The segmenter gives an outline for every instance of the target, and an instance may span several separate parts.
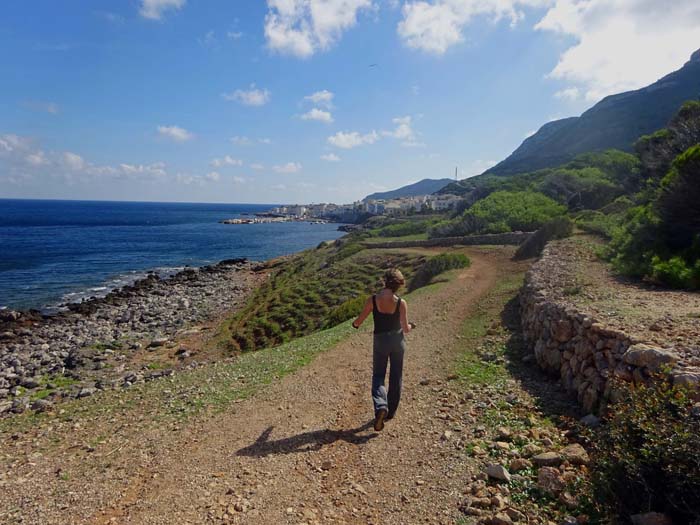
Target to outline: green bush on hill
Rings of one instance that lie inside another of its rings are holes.
[[[544,177],[542,181],[536,185],[536,190],[567,206],[569,210],[586,209],[595,210],[607,205],[625,192],[623,186],[612,181],[598,168],[590,167],[573,170],[569,169],[554,170]]]
[[[631,209],[626,218],[624,225],[614,232],[608,251],[614,267],[623,274],[639,278],[644,278],[673,287],[696,289],[700,288],[700,195],[700,144],[688,149],[673,162],[671,170],[660,182],[655,191],[647,190],[648,200],[646,204]]]
[[[399,237],[419,234],[427,232],[430,226],[436,222],[435,220],[404,220],[404,221],[382,227],[372,231],[371,234],[381,237]]]
[[[442,253],[427,260],[416,273],[414,277],[410,281],[408,289],[411,291],[425,286],[430,283],[433,278],[449,270],[454,269],[462,268],[470,266],[471,262],[466,255],[459,253]]]
[[[428,232],[431,237],[441,237],[488,233],[500,233],[512,231],[534,231],[551,219],[564,214],[567,209],[548,197],[540,193],[529,191],[512,192],[508,191],[498,191],[477,202],[460,217],[452,220],[439,223]]]
[[[323,328],[331,327],[355,315],[368,294],[376,289],[382,273],[389,267],[399,267],[409,280],[426,260],[425,256],[376,250],[363,250],[358,241],[362,236],[352,234],[337,242],[320,246],[315,249],[305,251],[273,269],[267,279],[253,294],[244,308],[222,323],[214,342],[230,352],[249,351],[276,345]]]
[[[675,523],[700,523],[700,417],[693,412],[694,402],[687,391],[673,387],[667,382],[654,386],[619,384],[624,399],[612,406],[606,423],[594,441],[597,450],[592,477],[596,498],[604,513],[613,513],[609,517],[612,523],[622,522],[632,515],[654,511],[668,514]]]
[[[674,160],[681,154],[689,148],[700,143],[700,101],[689,101],[682,106],[678,113],[671,121],[666,129],[662,129],[651,135],[641,137],[635,144],[635,151],[642,164],[642,175],[654,188],[668,172]]]

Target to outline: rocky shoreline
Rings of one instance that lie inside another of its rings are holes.
[[[29,410],[45,411],[62,399],[89,396],[101,389],[125,387],[137,382],[172,374],[172,368],[153,370],[134,369],[130,362],[133,355],[143,350],[155,350],[168,344],[174,337],[192,332],[191,327],[211,320],[241,305],[263,277],[264,264],[240,259],[232,259],[199,268],[187,268],[165,279],[154,273],[129,285],[112,291],[105,296],[67,305],[67,310],[51,315],[43,315],[35,310],[20,312],[9,310],[0,310],[0,417]],[[182,351],[178,357],[187,358],[187,351]]]

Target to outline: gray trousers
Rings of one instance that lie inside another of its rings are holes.
[[[398,407],[401,394],[403,363],[404,354],[406,347],[403,331],[399,331],[374,335],[373,346],[373,360],[372,395],[375,413],[381,409],[386,409],[392,417]],[[388,394],[385,385],[386,370],[388,362],[390,364],[389,383]]]

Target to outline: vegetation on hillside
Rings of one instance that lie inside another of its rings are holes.
[[[625,383],[617,385],[624,394],[624,399],[612,406],[606,423],[594,440],[597,451],[593,472],[593,480],[596,498],[605,514],[610,513],[611,522],[616,522],[629,516],[653,511],[663,512],[671,517],[674,523],[700,523],[700,414],[695,413],[694,402],[687,392],[663,382],[652,387],[640,385],[633,387]]]
[[[443,253],[428,259],[415,274],[408,287],[410,291],[423,287],[430,283],[433,278],[449,270],[454,269],[462,268],[470,266],[471,262],[469,258],[465,255],[460,253]]]
[[[351,236],[332,243],[324,243],[315,249],[305,251],[278,266],[252,296],[244,308],[222,324],[216,339],[218,344],[230,351],[250,351],[276,345],[339,323],[357,314],[362,305],[357,296],[364,297],[376,288],[383,271],[390,267],[399,267],[409,280],[426,260],[425,256],[376,250],[365,250],[357,241],[357,236]]]
[[[686,103],[667,129],[639,139],[636,148],[642,161],[642,173],[645,179],[634,199],[637,205],[626,211],[619,226],[611,230],[608,254],[615,268],[623,274],[679,288],[700,289],[700,178],[700,102]]]
[[[564,214],[567,209],[543,194],[530,191],[497,191],[478,201],[461,215],[453,219],[439,223],[430,229],[429,236],[434,237],[445,237],[487,233],[500,233],[512,231],[534,231],[551,219]]]

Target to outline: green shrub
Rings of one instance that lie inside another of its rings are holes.
[[[700,169],[700,144],[688,149],[676,158],[669,173],[662,179],[655,190],[648,189],[644,194],[648,203],[628,210],[623,226],[614,230],[608,252],[615,269],[623,274],[639,278],[646,278],[658,283],[677,288],[700,288],[697,269],[700,262]],[[650,137],[646,141],[658,140]],[[662,133],[660,140],[665,140]]]
[[[605,214],[599,211],[586,210],[576,215],[574,219],[577,226],[587,232],[603,236],[611,240],[621,227],[623,220],[624,213]]]
[[[446,271],[454,269],[467,267],[472,263],[466,255],[459,253],[443,253],[431,258],[426,261],[416,273],[409,285],[409,292],[424,286],[430,283],[433,278]]]
[[[422,221],[406,221],[395,224],[388,225],[376,230],[376,235],[383,237],[398,237],[418,234],[425,233],[434,221],[428,220]]]
[[[540,227],[549,220],[565,213],[566,209],[550,198],[540,193],[532,192],[512,192],[500,191],[491,194],[484,199],[474,204],[465,214],[465,218],[470,217],[483,221],[484,226],[474,233],[501,233],[505,231],[533,231]]]
[[[461,217],[436,224],[429,232],[429,237],[444,237],[486,233],[501,233],[513,231],[534,231],[552,218],[562,215],[566,212],[566,208],[543,194],[531,191],[497,191],[478,201],[465,212]]]
[[[519,260],[539,256],[547,243],[552,240],[565,238],[571,235],[573,231],[573,222],[567,217],[558,217],[546,223],[519,246],[513,258]]]
[[[329,328],[341,323],[349,319],[356,317],[362,310],[367,297],[366,295],[359,295],[356,297],[348,300],[343,303],[331,311],[329,315],[326,316],[324,324],[324,328]]]
[[[695,289],[700,288],[700,260],[696,261],[694,265],[687,262],[681,257],[675,256],[667,260],[663,260],[658,256],[653,256],[651,263],[652,267],[651,276],[657,282],[668,285],[674,288],[682,288]]]
[[[625,192],[623,187],[610,179],[602,170],[592,167],[577,169],[556,169],[546,176],[534,189],[567,206],[570,210],[587,209],[598,209],[608,204]]]
[[[696,237],[700,232],[700,144],[688,149],[675,159],[671,171],[662,180],[660,193],[657,204],[658,213],[661,219],[661,226],[663,233],[670,248],[675,251],[685,250],[691,247]]]
[[[596,450],[592,479],[595,493],[603,511],[612,510],[611,522],[626,521],[630,515],[654,511],[668,514],[675,523],[700,523],[700,417],[693,413],[693,401],[685,390],[674,388],[666,381],[652,386],[631,386],[627,384],[617,385],[625,398],[612,407],[606,423],[595,440]]]
[[[615,232],[607,250],[614,269],[622,274],[638,278],[642,278],[651,274],[652,260],[655,255],[667,254],[659,231],[660,221],[650,204],[633,208],[628,212],[624,226]]]

